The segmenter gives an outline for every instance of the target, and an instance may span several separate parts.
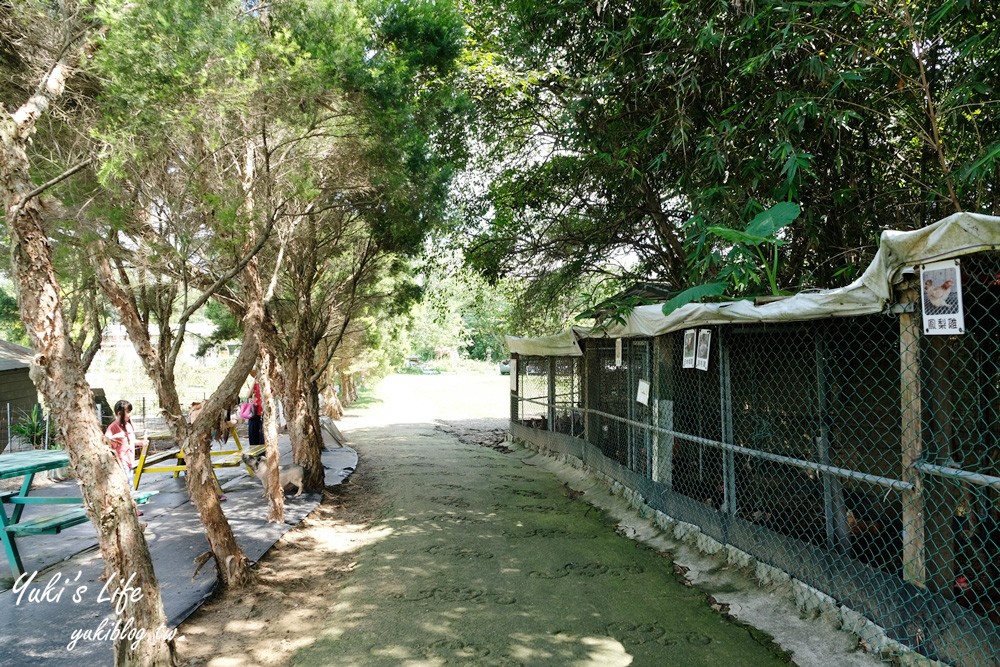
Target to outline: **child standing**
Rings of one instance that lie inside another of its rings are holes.
[[[128,478],[135,466],[135,449],[138,442],[134,428],[130,420],[130,416],[133,408],[132,404],[126,400],[119,400],[114,407],[115,419],[107,428],[105,435],[111,443],[119,462]]]
[[[263,412],[263,406],[260,386],[257,380],[257,370],[254,369],[249,372],[253,382],[250,400],[253,404],[253,415],[248,421],[248,440],[251,447],[264,444],[263,422],[262,418]]]

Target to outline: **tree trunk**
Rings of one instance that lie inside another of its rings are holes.
[[[187,463],[186,484],[190,496],[202,523],[205,528],[210,550],[216,562],[219,581],[224,587],[241,588],[253,581],[248,560],[237,543],[231,528],[222,510],[209,455],[210,438],[207,434],[201,433],[185,439],[185,458]]]
[[[303,453],[302,464],[305,469],[305,483],[307,488],[319,492],[325,487],[325,475],[321,456],[325,446],[323,442],[320,419],[319,394],[318,387],[310,378],[305,381],[304,404],[305,413],[303,421],[306,428],[304,440],[305,445]]]
[[[166,618],[148,547],[138,521],[128,482],[104,437],[94,409],[93,396],[66,327],[52,257],[37,199],[25,196],[34,190],[26,149],[36,122],[51,101],[60,95],[68,72],[61,61],[50,71],[41,90],[13,115],[0,119],[0,185],[11,242],[12,266],[17,287],[20,312],[35,353],[30,374],[51,410],[81,490],[88,514],[95,527],[111,590],[122,590],[124,582],[141,590],[142,596],[118,614],[124,623],[126,616],[147,633],[133,648],[131,641],[119,638],[114,641],[115,665],[175,665],[172,634],[166,631]]]
[[[357,400],[357,392],[352,374],[341,371],[340,376],[341,393],[342,397],[341,400],[344,406],[348,406]]]
[[[154,383],[164,416],[179,446],[184,449],[186,462],[186,485],[193,503],[205,528],[210,549],[216,561],[220,581],[224,587],[243,587],[252,580],[249,563],[239,546],[221,507],[210,455],[210,429],[230,397],[235,395],[256,359],[258,346],[257,337],[248,332],[236,361],[224,379],[205,403],[194,424],[189,426],[184,419],[171,367],[164,366],[150,339],[148,330],[140,315],[135,301],[114,279],[107,257],[100,253],[95,255],[94,262],[101,287],[118,312],[148,375]]]
[[[237,394],[255,362],[259,351],[259,341],[255,333],[259,325],[261,314],[260,308],[251,308],[245,320],[246,333],[239,355],[231,368],[212,394],[204,403],[203,409],[189,429],[180,415],[173,424],[175,432],[187,434],[185,454],[188,454],[187,488],[204,526],[211,551],[215,559],[220,582],[229,588],[243,588],[254,580],[249,562],[238,544],[222,509],[217,491],[210,454],[210,431],[231,397]]]
[[[319,419],[318,394],[308,375],[311,369],[311,364],[304,362],[302,358],[294,357],[283,360],[286,405],[287,411],[288,430],[293,446],[293,454],[295,462],[303,467],[305,488],[310,491],[321,492],[325,485],[325,477],[321,457],[323,446]]]
[[[325,402],[324,409],[325,415],[334,420],[339,420],[343,418],[344,414],[344,410],[336,391],[332,384],[327,386],[322,393]]]
[[[235,394],[252,366],[257,352],[257,342],[254,336],[248,335],[234,365],[204,405],[194,423],[189,428],[182,416],[175,386],[154,379],[169,424],[184,448],[187,464],[186,485],[193,503],[206,530],[206,536],[217,567],[220,583],[227,588],[242,588],[253,581],[250,563],[239,546],[221,506],[210,454],[210,429],[217,420],[227,398]]]
[[[260,382],[264,407],[264,436],[266,451],[264,464],[268,471],[267,478],[268,482],[265,492],[269,502],[268,522],[284,522],[284,494],[280,483],[279,460],[280,455],[277,442],[278,434],[277,406],[271,378],[276,374],[276,366],[273,355],[262,346],[260,354],[260,370],[257,377]]]

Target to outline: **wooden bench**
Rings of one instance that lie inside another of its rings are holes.
[[[186,470],[183,451],[178,448],[150,453],[148,449],[151,441],[147,440],[143,446],[133,474],[133,489],[137,491],[142,474],[146,472],[172,472],[174,477],[178,477],[179,473]],[[157,465],[174,458],[176,462],[172,465]]]
[[[24,521],[6,526],[6,532],[18,535],[43,535],[57,534],[66,528],[84,523],[89,520],[84,506],[78,505],[54,515]]]
[[[86,522],[88,518],[80,496],[49,496],[32,493],[32,481],[37,473],[64,467],[69,464],[69,457],[64,450],[32,450],[24,452],[17,452],[0,456],[0,479],[23,479],[19,491],[0,491],[0,540],[12,574],[19,578],[24,571],[16,541],[22,536],[56,534],[67,528]],[[22,520],[23,511],[30,505],[60,505],[53,514]],[[13,507],[8,515],[8,505]]]
[[[145,463],[158,463],[168,459],[176,459],[181,462],[184,458],[183,452],[178,447],[173,449],[147,454],[145,459]]]
[[[47,535],[58,534],[64,529],[87,522],[88,518],[85,506],[81,505],[73,505],[54,515],[41,517],[7,525],[4,529],[9,533],[20,536],[29,535]],[[0,502],[23,505],[30,504],[52,504],[53,498],[43,498],[51,502],[44,503],[31,501],[42,501],[42,498],[20,497],[18,493],[13,491],[0,492]],[[132,494],[133,500],[138,504],[147,504],[151,496],[156,495],[160,491],[152,490]]]
[[[4,502],[16,504],[42,504],[39,498],[18,498],[19,494],[14,491],[0,492],[0,502]],[[148,503],[150,498],[159,493],[158,489],[139,492],[133,491],[131,495],[136,504],[144,504]],[[46,498],[48,502],[43,504],[53,504],[52,498]]]
[[[133,489],[137,490],[143,473],[152,472],[172,472],[174,477],[187,470],[185,455],[182,449],[176,448],[160,452],[148,452],[150,442],[148,439],[141,449],[134,473],[133,482]],[[256,456],[265,451],[265,445],[259,445],[244,449],[234,427],[230,430],[236,449],[210,452],[214,477],[214,468],[236,467],[243,465],[242,454]],[[215,484],[221,495],[221,485],[216,477]],[[173,464],[162,464],[171,459],[175,460]],[[253,475],[252,469],[246,465],[249,475]]]
[[[225,457],[217,460],[213,461],[213,467],[235,467],[243,464],[242,454],[245,454],[251,457],[255,457],[264,453],[267,448],[263,445],[259,445],[233,453],[227,453]],[[248,465],[248,469],[250,476],[254,475],[253,471]]]
[[[58,534],[64,529],[87,522],[89,519],[86,513],[86,508],[82,505],[75,505],[62,512],[50,516],[37,518],[10,525],[6,527],[7,532],[17,535],[45,535]],[[158,493],[158,491],[147,491],[132,495],[137,504],[143,504],[148,503],[150,497]],[[2,502],[9,502],[10,497],[17,494],[10,492],[3,494]]]

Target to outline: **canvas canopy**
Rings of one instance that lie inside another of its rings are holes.
[[[957,213],[921,229],[907,232],[889,231],[882,232],[878,253],[860,278],[843,288],[800,293],[788,298],[760,305],[745,301],[716,304],[688,304],[664,316],[661,303],[636,307],[628,317],[624,325],[616,324],[603,329],[584,330],[579,328],[544,338],[507,338],[511,351],[526,355],[557,356],[580,356],[577,338],[651,337],[702,325],[801,321],[837,317],[861,316],[883,312],[890,303],[894,286],[921,264],[958,257],[1000,247],[1000,217],[968,213]]]
[[[510,353],[525,356],[583,356],[575,334],[573,330],[568,330],[559,334],[537,338],[526,338],[511,336],[505,336]]]

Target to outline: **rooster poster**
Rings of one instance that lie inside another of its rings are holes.
[[[962,300],[961,277],[958,260],[947,260],[923,265],[920,278],[924,335],[956,335],[964,333],[964,313]]]
[[[684,331],[683,348],[683,353],[682,368],[694,368],[696,355],[696,340],[697,332],[694,328]]]
[[[700,370],[707,371],[709,363],[709,354],[711,342],[711,337],[712,333],[710,329],[702,329],[698,331],[696,362],[695,367]]]

